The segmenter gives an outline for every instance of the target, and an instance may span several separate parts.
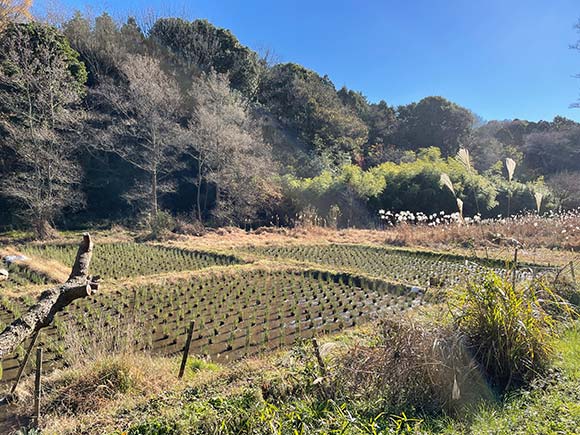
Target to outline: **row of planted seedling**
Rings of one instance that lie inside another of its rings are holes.
[[[44,333],[46,350],[56,359],[66,353],[66,335],[70,330],[81,331],[89,339],[96,329],[133,323],[144,332],[136,339],[135,347],[165,354],[179,352],[183,348],[187,327],[193,319],[196,325],[191,352],[208,355],[218,360],[232,359],[289,344],[299,337],[309,337],[318,333],[332,332],[363,322],[381,314],[406,310],[418,301],[416,296],[404,287],[342,275],[310,271],[275,271],[252,270],[209,275],[193,279],[137,286],[78,300],[57,317],[55,324]],[[5,367],[5,380],[15,374],[16,360],[10,360]]]
[[[334,269],[360,272],[385,279],[425,287],[435,282],[439,284],[456,282],[463,276],[469,275],[471,277],[481,276],[491,270],[484,262],[466,261],[460,257],[428,253],[410,252],[370,246],[333,244],[327,245],[272,246],[252,248],[252,252],[266,256],[281,259],[290,259],[315,263],[327,266]],[[495,264],[496,270],[499,265]]]
[[[124,306],[131,307],[141,318],[145,317],[146,321],[161,325],[162,330],[184,327],[192,316],[198,320],[199,326],[216,328],[231,325],[237,328],[249,325],[255,326],[256,322],[273,321],[274,317],[279,319],[290,318],[292,324],[306,323],[310,319],[327,314],[340,314],[347,316],[358,307],[365,307],[365,311],[375,311],[398,303],[389,295],[374,295],[370,292],[354,292],[343,283],[334,285],[335,289],[314,285],[284,276],[283,279],[266,280],[262,277],[245,277],[246,282],[241,283],[234,281],[218,287],[210,284],[207,288],[177,287],[165,292],[156,287],[142,288],[134,295],[134,302],[125,302]],[[320,314],[316,316],[313,310],[317,310]],[[240,284],[244,288],[240,292]],[[106,308],[106,302],[101,309]],[[162,331],[162,335],[168,335]]]
[[[240,263],[237,259],[230,256],[198,251],[191,251],[146,244],[130,243],[113,243],[95,245],[91,267],[91,272],[95,275],[99,275],[106,278],[114,279],[163,273],[174,271],[196,270],[212,266],[222,266]],[[45,245],[41,246],[33,245],[22,249],[26,254],[58,261],[63,264],[68,265],[74,263],[77,247],[72,245]]]
[[[5,268],[8,273],[8,279],[4,281],[0,281],[0,289],[7,288],[15,288],[30,285],[36,285],[47,284],[52,281],[46,276],[29,269],[29,268],[24,265],[13,263],[6,265],[2,262],[0,262],[0,268]]]

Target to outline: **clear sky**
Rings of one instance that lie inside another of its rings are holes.
[[[254,49],[269,48],[282,62],[296,62],[331,78],[338,88],[344,86],[363,92],[371,101],[385,100],[392,105],[404,104],[431,95],[441,95],[472,110],[485,119],[550,119],[559,114],[580,122],[580,109],[570,109],[569,105],[580,97],[580,79],[573,78],[580,70],[580,53],[569,48],[580,36],[573,27],[580,17],[580,0],[307,0],[192,0],[184,3],[157,0],[125,1],[60,0],[69,9],[91,10],[94,14],[106,10],[118,17],[150,11],[159,16],[178,15],[193,19],[205,18],[216,25],[232,30],[242,43]],[[37,0],[36,9],[40,12],[50,0]]]

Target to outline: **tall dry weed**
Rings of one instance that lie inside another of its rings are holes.
[[[408,317],[385,319],[381,325],[379,343],[375,346],[356,346],[343,357],[338,365],[336,378],[340,379],[341,391],[351,399],[378,400],[383,401],[389,412],[395,414],[412,410],[428,413],[437,413],[443,410],[454,412],[464,407],[490,397],[490,392],[480,375],[477,365],[468,352],[464,337],[452,328],[433,324],[418,323]]]

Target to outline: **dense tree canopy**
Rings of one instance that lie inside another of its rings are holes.
[[[62,25],[62,31],[73,47],[79,54],[81,59],[86,66],[89,74],[89,86],[93,86],[109,78],[119,78],[121,73],[119,69],[122,62],[129,53],[142,53],[144,49],[144,36],[133,18],[129,18],[126,23],[120,26],[106,12],[92,21],[78,12],[73,17]]]
[[[385,101],[371,102],[362,93],[344,87],[338,90],[330,79],[295,63],[273,63],[240,43],[232,33],[203,20],[161,18],[142,29],[134,17],[118,22],[106,13],[92,19],[79,12],[55,27],[26,20],[26,10],[0,10],[0,119],[0,227],[29,226],[40,234],[52,225],[71,226],[103,221],[136,224],[145,212],[163,217],[170,213],[211,224],[258,225],[274,222],[291,223],[301,216],[316,215],[329,225],[373,225],[378,210],[456,211],[458,198],[464,205],[464,213],[490,215],[534,208],[534,191],[545,192],[545,207],[576,207],[579,199],[580,125],[560,116],[551,121],[510,120],[483,122],[467,109],[438,95],[394,108]],[[508,181],[504,162],[509,158],[516,164],[515,177]],[[456,155],[463,147],[471,152],[468,167]],[[441,174],[448,174],[455,193],[440,185]]]
[[[215,72],[228,75],[232,87],[249,97],[254,95],[258,84],[259,60],[255,52],[240,44],[236,37],[228,30],[215,27],[206,20],[196,20],[191,22],[178,18],[166,18],[157,20],[150,31],[149,38],[170,57],[171,61],[185,69],[186,74],[215,71]]]
[[[444,156],[455,155],[461,146],[465,146],[474,123],[474,118],[471,112],[464,108],[441,97],[427,97],[417,103],[413,103],[398,108],[398,113],[400,125],[397,135],[399,144],[409,149],[414,149],[432,147],[439,147]]]
[[[355,112],[344,105],[339,97],[333,84],[327,77],[323,77],[297,64],[280,64],[271,68],[261,86],[259,99],[285,127],[295,131],[318,155],[326,155],[333,164],[348,163],[352,160],[358,161],[361,157],[362,147],[368,136],[368,129]]]

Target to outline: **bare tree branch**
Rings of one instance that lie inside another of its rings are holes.
[[[88,275],[93,249],[93,243],[89,234],[85,234],[79,248],[69,279],[63,285],[45,290],[40,296],[36,304],[29,309],[24,315],[5,328],[0,334],[0,361],[6,356],[13,352],[16,347],[39,330],[50,325],[54,319],[55,315],[76,299],[88,296],[99,289],[99,278]]]

